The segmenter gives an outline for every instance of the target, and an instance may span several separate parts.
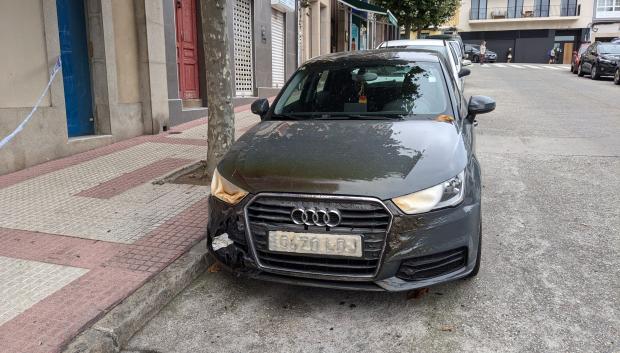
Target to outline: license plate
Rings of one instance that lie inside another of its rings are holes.
[[[270,251],[309,254],[331,255],[353,257],[362,257],[362,240],[360,235],[338,234],[308,233],[300,233],[284,231],[269,231],[269,238],[268,247]]]

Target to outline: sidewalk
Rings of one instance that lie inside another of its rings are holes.
[[[154,136],[142,136],[0,177],[0,344],[4,353],[38,353],[59,352],[71,339],[186,251],[204,236],[206,228],[206,198],[210,188],[203,186],[173,184],[153,185],[153,181],[181,168],[206,158],[207,119],[201,119],[174,128],[171,132]],[[245,110],[236,114],[237,137],[259,120]]]

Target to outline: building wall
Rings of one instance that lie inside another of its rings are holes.
[[[86,0],[87,35],[89,43],[89,58],[92,83],[95,127],[95,135],[68,138],[62,70],[55,78],[45,99],[24,129],[11,141],[0,150],[0,175],[47,161],[95,148],[144,133],[158,133],[165,126],[168,116],[167,95],[158,93],[166,90],[166,73],[163,55],[163,18],[161,4],[147,0]],[[0,121],[0,138],[7,136],[19,125],[32,109],[35,102],[47,83],[49,73],[60,54],[60,49],[56,0],[24,0],[18,1],[0,0]],[[142,7],[145,16],[139,17],[136,11]],[[135,72],[145,66],[149,68],[144,72]]]
[[[41,1],[13,1],[1,0],[0,5],[0,48],[2,48],[2,55],[0,55],[0,67],[3,73],[0,83],[0,108],[14,108],[29,107],[38,97],[40,92],[47,82],[49,78],[46,57],[44,25],[41,20],[43,17]],[[46,97],[41,106],[49,106],[50,102],[49,97]]]
[[[113,18],[115,41],[118,90],[118,99],[120,103],[136,103],[140,101],[138,57],[138,48],[137,27],[133,1],[124,0],[112,0]]]
[[[331,17],[332,13],[330,0],[314,0],[310,2],[308,7],[300,8],[301,14],[302,47],[301,54],[301,61],[304,62],[314,57],[330,53],[331,49]]]
[[[593,41],[599,40],[603,41],[607,41],[611,38],[620,38],[620,20],[616,20],[618,21],[614,23],[605,23],[595,24],[593,27],[597,30],[590,32],[591,36],[590,40]]]
[[[580,9],[580,15],[575,17],[555,17],[504,19],[470,20],[471,0],[463,0],[461,3],[460,14],[457,27],[459,32],[482,31],[515,30],[548,29],[558,29],[587,28],[591,22],[593,13],[593,0],[584,0],[576,2]],[[507,8],[507,0],[488,0],[487,10],[489,13],[495,8]],[[550,5],[553,10],[561,5],[561,0],[550,0]],[[533,7],[535,0],[524,0],[523,3],[524,8]]]

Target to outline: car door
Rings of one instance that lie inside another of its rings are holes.
[[[460,60],[458,60],[458,55],[453,46],[446,42],[446,48],[448,52],[448,59],[450,63],[451,68],[453,72],[453,76],[457,82],[459,90],[462,91],[464,90],[464,78],[460,78],[458,75],[462,67]]]
[[[583,70],[584,68],[586,72],[591,72],[592,66],[596,58],[597,44],[598,43],[593,43],[587,50],[585,55],[585,59],[583,65]]]

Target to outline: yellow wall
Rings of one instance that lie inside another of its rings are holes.
[[[140,101],[139,80],[138,42],[136,21],[133,1],[123,0],[112,0],[113,22],[114,30],[117,74],[118,96],[119,103],[136,103]]]
[[[457,27],[459,23],[460,13],[460,5],[455,11],[455,12],[451,18],[443,24],[437,29],[426,29],[421,31],[422,33],[426,33],[430,35],[442,34],[443,33],[441,29],[444,28],[455,28]],[[412,31],[410,37],[412,39],[417,39],[417,33],[416,31]]]
[[[0,108],[32,107],[48,81],[48,65],[46,58],[46,47],[42,9],[42,4],[40,0],[0,0]],[[41,106],[49,106],[49,96],[46,96]]]

